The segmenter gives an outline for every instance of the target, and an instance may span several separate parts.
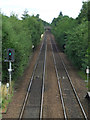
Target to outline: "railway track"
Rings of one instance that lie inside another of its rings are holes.
[[[31,79],[30,80],[30,84],[29,84],[27,92],[25,98],[22,108],[20,113],[19,120],[23,118],[38,118],[42,119],[42,116],[43,102],[44,86],[45,72],[46,56],[47,48],[46,37],[47,37],[45,34],[43,42],[41,46],[39,54],[34,68]]]
[[[60,93],[60,97],[61,99],[62,105],[64,116],[64,117],[66,120],[70,118],[77,118],[77,119],[81,118],[87,120],[88,120],[88,118],[81,103],[76,91],[71,79],[68,72],[66,67],[63,61],[63,60],[60,55],[57,47],[55,42],[52,37],[52,34],[51,37],[51,45],[53,57],[55,68],[57,78],[58,82],[59,89]]]
[[[63,60],[60,55],[57,47],[55,41],[54,41],[51,33],[48,33],[50,37],[50,43],[52,54],[53,61],[56,74],[56,75],[58,82],[58,86],[60,95],[60,99],[62,104],[62,108],[63,114],[65,120],[72,118],[78,118],[76,119],[82,118],[86,120],[88,120],[87,116],[85,112],[78,96],[71,79],[69,75],[66,67],[63,61]],[[45,33],[43,42],[41,46],[40,50],[35,66],[30,80],[30,84],[29,84],[25,98],[21,111],[19,118],[19,119],[26,118],[39,118],[40,120],[43,119],[43,107],[44,97],[45,75],[46,64],[47,44],[47,33]],[[50,77],[49,78],[50,80]]]

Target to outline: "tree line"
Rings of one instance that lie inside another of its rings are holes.
[[[22,20],[18,19],[17,15],[13,14],[9,17],[2,14],[1,13],[2,17],[2,82],[4,83],[8,82],[8,67],[9,69],[8,63],[5,63],[4,60],[5,52],[7,49],[8,48],[13,48],[15,51],[15,61],[16,62],[12,63],[12,67],[14,68],[14,72],[12,72],[12,78],[14,81],[18,79],[17,78],[23,74],[24,70],[26,67],[30,57],[32,53],[32,45],[34,45],[34,47],[38,47],[36,46],[40,43],[40,39],[42,32],[43,34],[44,27],[43,22],[39,17],[38,15],[34,16],[35,15],[31,16],[27,13],[29,12],[25,10],[23,16],[22,15]]]
[[[7,68],[8,70],[8,64],[4,62],[4,53],[7,48],[14,48],[15,50],[15,61],[12,65],[12,66],[14,69],[13,76],[12,76],[14,80],[17,80],[18,77],[21,76],[26,66],[30,56],[32,53],[32,45],[34,45],[36,47],[40,42],[40,37],[41,35],[44,31],[44,26],[49,25],[48,23],[40,19],[38,13],[36,16],[32,15],[32,16],[29,15],[27,10],[25,10],[22,17],[22,20],[19,20],[17,16],[18,15],[13,14],[9,17],[4,15],[0,13],[2,16],[2,57],[3,55],[2,62],[2,76],[3,82],[6,82],[8,79],[8,73]],[[76,19],[71,18],[67,16],[63,16],[62,12],[60,12],[59,16],[56,18],[54,18],[51,24],[52,28],[52,31],[56,38],[56,40],[61,49],[62,50],[67,54],[69,58],[72,62],[78,68],[83,71],[85,71],[86,67],[89,66],[90,66],[90,48],[89,33],[88,35],[89,30],[88,28],[90,25],[89,23],[90,19],[90,1],[88,2],[83,2],[83,5],[81,10],[80,13]]]
[[[75,19],[71,18],[67,16],[63,16],[63,15],[61,11],[58,17],[53,19],[52,24],[52,30],[56,38],[57,43],[58,43],[60,48],[64,51],[75,66],[81,70],[85,72],[87,66],[90,66],[90,49],[89,32],[89,27],[90,23],[89,25],[90,19],[90,1],[86,2],[83,2],[83,4],[80,12],[77,18]]]

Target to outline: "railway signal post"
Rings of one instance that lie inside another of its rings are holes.
[[[8,68],[9,75],[9,79],[10,89],[10,93],[11,91],[11,77],[12,67],[11,66],[13,61],[14,63],[14,49],[10,48],[8,48],[7,51],[7,56],[6,54],[4,62],[9,62],[9,70]]]

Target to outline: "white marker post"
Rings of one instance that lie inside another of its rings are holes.
[[[86,98],[90,98],[90,95],[89,86],[90,88],[89,84],[90,86],[89,81],[89,67],[88,65],[86,71],[87,77],[87,81],[88,91],[86,97]]]
[[[87,85],[89,85],[89,67],[88,65],[86,70],[87,78]]]
[[[33,53],[34,51],[34,45],[32,45]]]
[[[9,84],[8,82],[6,86],[7,88],[7,98],[8,100],[9,88]]]
[[[34,45],[32,45],[32,49],[34,49]]]

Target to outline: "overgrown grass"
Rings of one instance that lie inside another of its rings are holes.
[[[9,90],[7,91],[6,83],[4,86],[3,83],[1,87],[2,97],[2,112],[6,112],[8,105],[11,101],[12,100],[13,92],[13,83],[14,85],[13,81],[12,84],[11,88],[7,89]]]

